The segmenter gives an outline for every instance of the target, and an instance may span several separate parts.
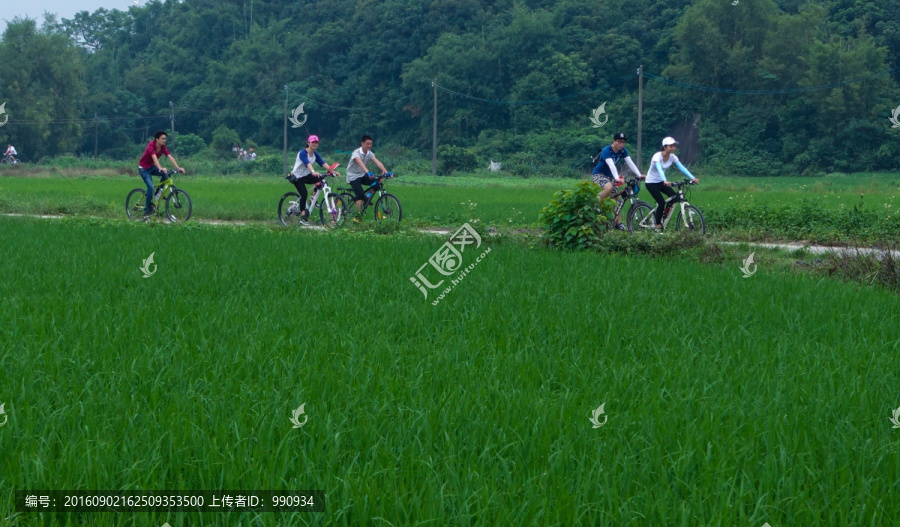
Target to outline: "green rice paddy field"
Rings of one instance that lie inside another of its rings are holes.
[[[317,525],[756,526],[884,526],[894,524],[900,505],[900,432],[889,420],[900,403],[900,300],[891,292],[802,275],[776,274],[761,268],[747,280],[736,269],[679,260],[563,252],[488,241],[490,252],[435,306],[409,280],[446,240],[408,232],[394,235],[201,225],[134,224],[88,219],[58,220],[0,217],[0,401],[9,420],[0,429],[0,525]],[[13,491],[41,489],[120,490],[321,489],[324,512],[105,512],[45,514],[14,511]],[[269,219],[285,184],[183,178],[199,215],[234,214]],[[1,178],[5,206],[90,196],[100,215],[115,215],[117,204],[136,179],[44,180],[30,186],[15,178]],[[482,207],[490,192],[473,186],[439,189],[412,181],[394,186],[413,216],[429,209],[424,197],[439,190]],[[547,201],[550,188],[530,183],[522,188],[495,187],[528,216]],[[308,420],[298,429],[289,420],[302,403]],[[153,252],[155,274],[144,279],[139,268]],[[603,425],[596,429],[589,418],[601,404]],[[433,215],[450,214],[450,204]]]
[[[755,237],[813,240],[823,242],[843,240],[870,241],[900,237],[900,174],[861,174],[811,178],[737,178],[700,174],[701,185],[692,189],[689,197],[707,216],[710,232],[721,234],[755,232]],[[576,181],[569,179],[541,179],[462,177],[440,177],[408,175],[387,182],[387,189],[401,200],[405,224],[420,226],[455,226],[474,218],[497,227],[523,228],[536,226],[539,210],[547,205],[556,191],[571,188]],[[132,188],[144,186],[139,177],[122,175],[62,177],[49,173],[18,171],[14,168],[0,171],[0,213],[69,214],[123,218],[125,197]],[[283,194],[294,188],[280,177],[187,176],[179,175],[176,183],[192,196],[195,219],[277,221],[277,203]],[[865,212],[865,217],[856,217],[850,212],[855,206]],[[653,201],[644,188],[639,198]],[[341,180],[331,180],[334,187],[344,185]]]

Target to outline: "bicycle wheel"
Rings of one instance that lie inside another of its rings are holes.
[[[331,229],[343,223],[346,205],[339,194],[329,193],[318,205],[321,224],[327,229]]]
[[[192,203],[188,194],[184,191],[173,187],[172,191],[166,199],[166,213],[170,221],[174,223],[179,222],[185,222],[189,220],[192,212]]]
[[[625,215],[627,219],[627,216],[631,215],[631,210],[639,206],[646,206],[652,208],[650,209],[654,208],[654,205],[642,200],[635,200],[634,204],[630,205],[629,210],[627,214],[625,214]]]
[[[339,195],[342,199],[345,207],[345,215],[355,212],[355,203],[356,199],[354,194],[347,192],[340,192]]]
[[[375,204],[375,220],[378,221],[386,219],[394,219],[399,223],[402,217],[402,212],[399,200],[393,195],[385,193],[378,200]]]
[[[143,220],[144,216],[146,201],[146,195],[145,190],[136,188],[129,193],[127,197],[125,206],[126,214],[129,220],[136,221]]]
[[[299,225],[300,213],[299,204],[301,200],[299,194],[292,192],[288,192],[282,196],[278,206],[278,216],[280,221],[286,226]]]
[[[680,210],[675,220],[676,222],[676,232],[683,228],[689,230],[698,231],[702,234],[705,234],[705,221],[702,214],[698,208],[692,205],[686,205],[684,208],[684,219],[682,216],[682,212]]]
[[[649,230],[654,229],[655,223],[655,208],[646,202],[639,202],[630,208],[627,218],[627,226],[628,232],[633,233],[636,231]]]

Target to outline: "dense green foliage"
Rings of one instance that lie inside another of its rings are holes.
[[[581,181],[572,189],[558,191],[547,206],[540,211],[539,220],[545,230],[544,235],[548,244],[556,247],[572,249],[584,249],[596,247],[601,236],[606,233],[606,220],[597,212],[599,204],[597,198],[601,187],[590,181]],[[611,200],[605,200],[602,205],[608,209],[612,208]]]
[[[897,432],[888,420],[897,403],[895,366],[900,340],[895,294],[827,280],[772,273],[762,258],[756,276],[742,279],[738,259],[721,268],[673,259],[641,258],[499,246],[439,306],[432,306],[408,279],[443,243],[440,237],[364,236],[262,229],[0,218],[0,273],[13,278],[0,282],[0,389],[8,421],[0,431],[0,515],[10,525],[198,525],[705,525],[890,525],[900,505]],[[172,513],[44,515],[12,511],[13,490],[46,489],[324,489],[327,512],[311,514]],[[289,420],[293,410],[304,403],[309,422],[295,430]],[[156,274],[144,280],[138,267],[153,251]],[[605,404],[604,427],[592,428],[591,411]],[[364,278],[364,292],[352,284]]]
[[[807,174],[821,172],[900,167],[900,130],[890,128],[890,111],[900,101],[899,72],[885,73],[900,65],[900,7],[898,3],[778,0],[733,3],[720,0],[631,1],[457,0],[439,2],[335,0],[288,3],[272,1],[154,0],[126,11],[100,9],[60,21],[13,20],[0,40],[0,101],[6,101],[12,122],[0,130],[0,141],[15,141],[25,161],[66,153],[93,153],[95,134],[100,152],[119,159],[136,157],[136,144],[157,128],[169,128],[170,100],[174,107],[176,129],[198,135],[215,148],[223,141],[281,148],[286,85],[290,85],[289,111],[302,102],[308,119],[300,129],[290,129],[290,150],[299,149],[307,132],[322,135],[324,149],[352,150],[363,132],[373,134],[380,143],[409,146],[409,156],[430,158],[433,94],[432,81],[437,80],[439,143],[471,148],[483,164],[492,158],[520,176],[549,171],[565,175],[584,170],[588,158],[616,129],[636,134],[637,65],[650,74],[644,84],[644,161],[662,136],[672,133],[685,137],[696,123],[699,151],[688,156],[736,175]],[[602,129],[592,128],[588,116],[604,101],[609,121]],[[706,92],[657,80],[654,76],[707,88]]]

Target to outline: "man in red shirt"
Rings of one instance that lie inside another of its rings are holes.
[[[144,213],[145,217],[149,216],[153,212],[151,208],[154,191],[154,185],[152,179],[152,175],[161,175],[161,182],[168,179],[168,171],[160,166],[159,158],[163,156],[167,157],[175,168],[176,171],[184,173],[184,169],[179,166],[174,158],[166,148],[167,134],[163,131],[157,131],[153,139],[148,144],[139,162],[139,172],[147,187],[145,209]]]

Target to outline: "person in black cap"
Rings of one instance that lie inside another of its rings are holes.
[[[620,176],[617,167],[623,160],[639,180],[645,178],[632,160],[625,146],[627,139],[624,133],[619,132],[614,135],[612,143],[601,151],[599,160],[592,172],[592,181],[603,188],[598,197],[601,202],[611,194],[615,184],[624,183],[624,177]],[[625,226],[621,222],[620,214],[615,217],[616,229],[625,230]]]

